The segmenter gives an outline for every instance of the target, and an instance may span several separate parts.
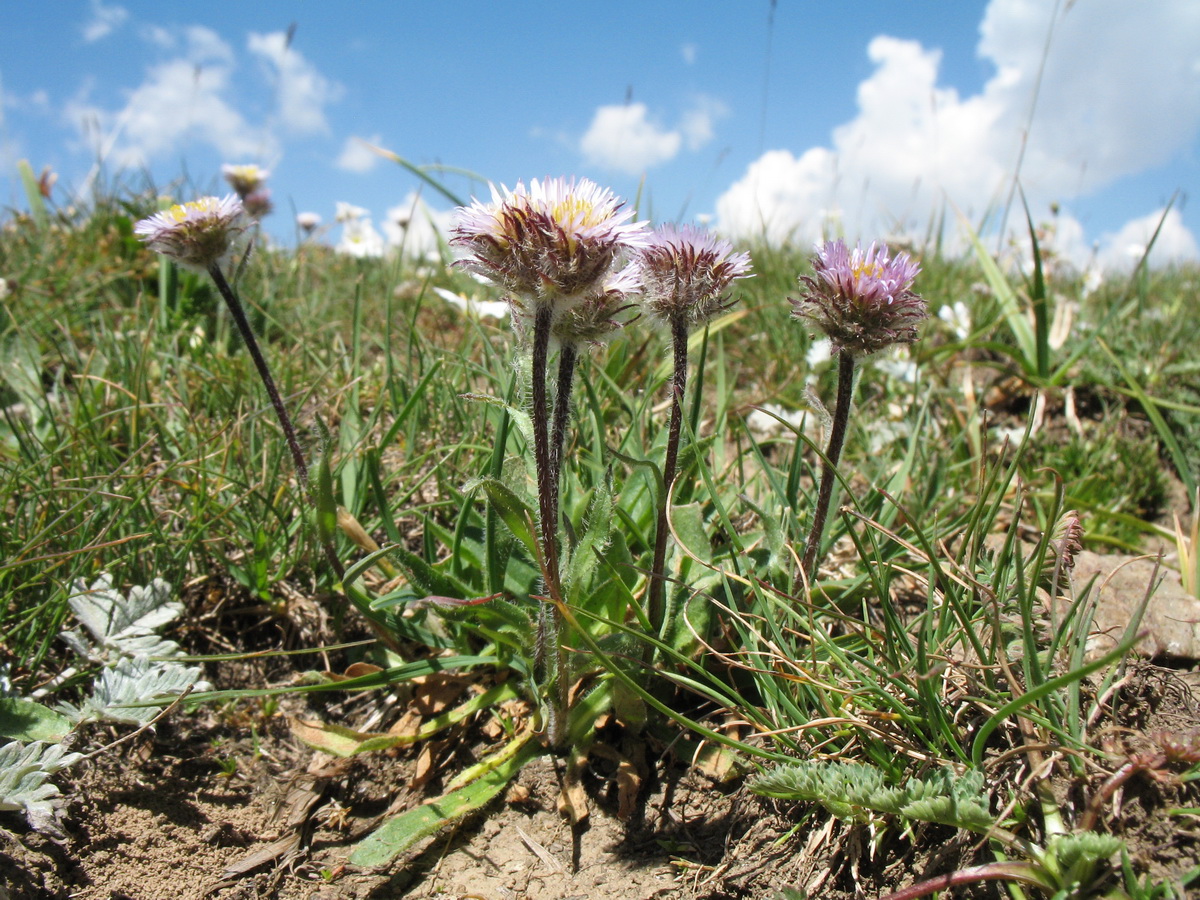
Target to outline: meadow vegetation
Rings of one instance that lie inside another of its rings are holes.
[[[754,274],[729,286],[732,300],[686,334],[690,372],[680,401],[678,464],[662,476],[671,430],[672,334],[641,316],[597,347],[581,342],[559,460],[562,522],[547,542],[530,404],[530,353],[505,320],[474,316],[446,302],[444,292],[495,301],[503,292],[442,259],[355,259],[309,239],[287,249],[259,239],[251,256],[226,266],[291,416],[313,477],[303,485],[249,354],[212,279],[150,253],[133,226],[159,209],[157,192],[112,187],[86,211],[37,204],[0,225],[4,320],[0,325],[0,618],[4,737],[30,742],[15,713],[78,702],[111,659],[78,657],[58,637],[74,625],[71,600],[103,576],[121,591],[162,580],[184,608],[167,630],[216,689],[193,692],[171,715],[287,689],[222,683],[224,659],[254,650],[313,650],[326,643],[349,681],[312,671],[304,690],[388,692],[432,672],[469,672],[478,691],[403,738],[329,719],[298,736],[335,756],[413,744],[466,721],[501,723],[474,766],[444,779],[445,804],[401,812],[345,852],[356,865],[379,867],[455,818],[487,805],[531,759],[550,754],[565,767],[560,807],[575,822],[589,815],[582,774],[591,752],[619,762],[622,813],[673,766],[697,763],[793,810],[798,830],[831,817],[868,829],[880,846],[928,825],[967,833],[977,852],[957,868],[895,886],[901,899],[970,884],[1003,883],[1013,896],[1182,898],[1200,877],[1194,836],[1180,841],[1185,865],[1154,871],[1111,799],[1132,778],[1164,783],[1188,797],[1163,813],[1194,833],[1200,737],[1194,730],[1145,728],[1130,688],[1138,619],[1100,651],[1090,641],[1097,591],[1069,577],[1080,549],[1163,554],[1195,591],[1200,418],[1196,269],[1146,270],[1087,284],[1034,245],[1032,266],[997,260],[980,244],[970,257],[947,257],[936,245],[904,247],[922,266],[914,287],[930,309],[917,340],[860,360],[841,459],[825,455],[840,366],[789,304],[812,272],[810,248],[748,247]],[[801,565],[825,462],[837,462],[833,503],[808,572]],[[259,647],[213,627],[234,608],[273,642]],[[669,530],[659,607],[651,605],[663,508]]]

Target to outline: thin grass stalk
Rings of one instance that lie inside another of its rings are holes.
[[[660,636],[663,626],[665,589],[666,585],[665,562],[668,531],[668,507],[671,490],[677,471],[678,454],[682,428],[683,403],[687,384],[688,342],[687,324],[683,317],[676,315],[671,320],[673,355],[673,371],[671,383],[671,409],[668,440],[663,472],[663,488],[658,501],[655,543],[647,605],[647,616],[655,636]]]
[[[838,392],[818,495],[812,522],[794,592],[799,593],[807,580],[811,578],[822,538],[836,480],[836,470],[844,444],[848,423],[853,390],[855,359],[852,353],[842,349],[838,356]]]
[[[225,278],[218,265],[214,263],[208,271],[222,296],[247,347],[277,415],[293,460],[302,489],[315,505],[308,468],[291,419],[239,299]],[[322,537],[320,541],[326,559],[340,580],[344,578],[345,570],[332,545],[327,538]]]

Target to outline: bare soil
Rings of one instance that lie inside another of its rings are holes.
[[[586,775],[591,816],[575,828],[557,811],[562,764],[545,757],[526,767],[507,794],[481,813],[423,842],[381,872],[348,866],[349,847],[387,816],[438,795],[443,782],[487,750],[488,724],[479,721],[435,744],[341,760],[318,754],[293,738],[286,716],[312,716],[353,723],[385,710],[393,720],[406,711],[402,696],[288,698],[276,710],[253,700],[177,713],[153,731],[92,758],[58,780],[65,794],[64,841],[29,831],[18,814],[0,814],[0,900],[250,900],[430,898],[434,900],[593,900],[774,898],[787,887],[832,900],[879,896],[924,878],[990,859],[975,842],[946,828],[846,824],[813,807],[778,804],[753,796],[737,783],[721,784],[661,753],[654,778],[630,822],[618,820],[615,782],[603,760],[593,760]],[[1099,826],[1125,837],[1137,867],[1155,878],[1178,880],[1200,863],[1200,816],[1163,810],[1200,807],[1200,792],[1164,771],[1162,777],[1136,776],[1106,804]],[[1116,718],[1102,738],[1116,761],[1081,780],[1055,776],[1067,820],[1074,820],[1122,757],[1162,730],[1184,735],[1196,727],[1200,674],[1138,663],[1114,699]],[[222,688],[287,681],[277,665],[210,666],[209,678]],[[1004,891],[993,884],[957,890],[956,898],[1000,898]],[[101,746],[118,733],[87,734],[88,746]]]

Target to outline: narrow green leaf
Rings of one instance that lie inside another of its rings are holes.
[[[533,520],[533,513],[530,507],[510,488],[501,481],[491,478],[484,478],[468,486],[482,488],[487,495],[492,507],[498,514],[511,533],[526,547],[530,554],[530,558],[537,559],[537,549],[536,540],[529,523]]]
[[[355,866],[376,867],[385,865],[421,840],[432,835],[445,826],[483,807],[501,792],[524,766],[545,751],[540,745],[527,740],[519,751],[469,784],[392,818],[354,846],[349,860]]]

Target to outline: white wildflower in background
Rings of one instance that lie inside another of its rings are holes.
[[[510,306],[506,301],[482,300],[475,297],[469,297],[438,286],[431,289],[440,297],[448,303],[476,318],[489,318],[502,319],[508,316],[510,311]]]
[[[340,223],[344,223],[357,222],[366,219],[370,216],[370,211],[364,208],[346,202],[338,201],[335,208],[335,220]]]
[[[960,300],[942,307],[938,312],[938,318],[946,324],[960,341],[966,339],[970,334],[972,326],[972,319],[970,310],[966,303]]]
[[[370,218],[344,219],[341,239],[334,249],[339,253],[361,259],[383,257],[385,250],[384,238],[374,227]]]
[[[910,357],[906,347],[897,344],[888,356],[877,359],[875,363],[876,368],[891,377],[905,384],[916,384],[919,379],[919,367]]]

